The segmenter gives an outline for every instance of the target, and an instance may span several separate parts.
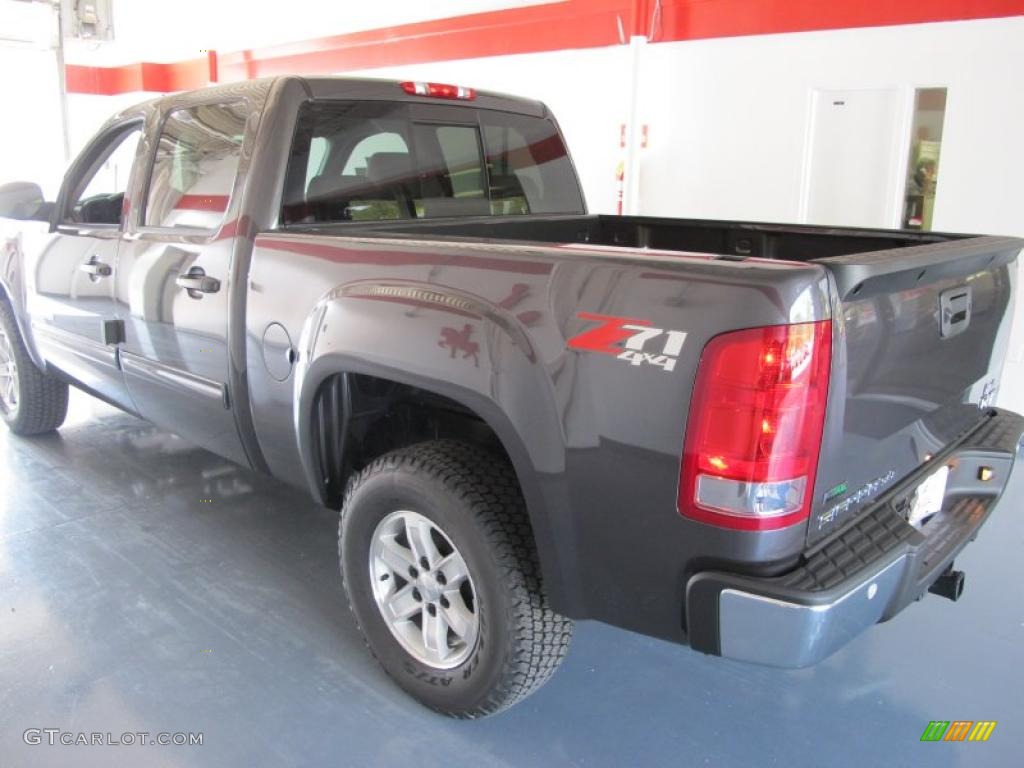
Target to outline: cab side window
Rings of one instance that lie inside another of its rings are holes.
[[[374,220],[409,218],[410,210],[406,189],[416,181],[410,152],[411,142],[405,106],[386,102],[328,102],[307,104],[301,108],[289,162],[282,211],[283,223]]]
[[[66,223],[96,225],[121,225],[124,208],[124,199],[142,130],[141,122],[114,131],[106,137],[107,145],[101,148],[92,163],[81,176],[73,188],[68,207],[63,218]]]
[[[160,134],[147,190],[143,226],[165,228],[214,229],[220,225],[228,208],[238,169],[249,106],[242,102],[175,109],[167,116]]]

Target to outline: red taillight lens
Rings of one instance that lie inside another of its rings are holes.
[[[806,519],[809,513],[826,409],[831,355],[831,321],[758,328],[727,333],[711,339],[702,353],[690,407],[682,460],[678,502],[679,511],[687,517],[724,527],[749,530],[778,529]]]
[[[474,89],[460,86],[439,83],[417,82],[408,81],[400,83],[400,87],[408,94],[448,99],[471,100],[475,99],[476,93]]]

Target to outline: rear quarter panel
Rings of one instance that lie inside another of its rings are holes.
[[[692,382],[703,345],[715,334],[738,328],[827,318],[830,310],[825,270],[816,266],[756,260],[729,262],[702,255],[577,246],[548,246],[270,233],[257,236],[250,274],[247,322],[249,377],[256,431],[272,473],[285,479],[313,479],[302,453],[313,393],[326,376],[341,371],[368,373],[433,390],[472,408],[498,434],[514,463],[531,514],[548,588],[557,607],[572,616],[597,618],[674,639],[682,637],[682,594],[686,576],[702,561],[722,562],[782,560],[798,552],[805,530],[753,534],[721,531],[680,517],[676,510],[679,463]],[[612,355],[569,348],[566,341],[598,325],[580,313],[629,318],[688,334],[673,370],[621,360]],[[271,322],[283,325],[300,355],[293,374],[283,381],[274,380],[263,363],[263,336]]]

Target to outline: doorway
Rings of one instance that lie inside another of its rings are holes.
[[[811,224],[882,228],[898,228],[901,213],[899,181],[901,173],[900,141],[902,112],[901,92],[897,89],[874,89],[870,90],[815,90],[812,97],[810,143],[806,160],[801,209],[803,221]]]

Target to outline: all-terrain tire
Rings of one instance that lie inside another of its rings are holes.
[[[433,710],[456,718],[477,718],[501,711],[532,693],[551,677],[567,653],[574,622],[550,609],[542,581],[533,536],[516,476],[506,460],[469,445],[440,439],[403,448],[379,457],[350,480],[344,498],[339,527],[339,553],[342,575],[350,606],[368,646],[388,674],[407,692]],[[382,525],[399,510],[428,519],[464,560],[474,592],[472,600],[479,628],[472,648],[465,643],[466,658],[453,668],[438,667],[415,656],[398,640],[375,596],[373,579],[386,579],[393,574],[373,574],[372,545]]]
[[[20,333],[12,307],[7,300],[0,297],[0,375],[0,387],[5,387],[14,380],[12,391],[4,390],[5,397],[0,398],[0,417],[13,433],[25,436],[42,434],[55,430],[63,423],[67,412],[69,391],[66,383],[40,370],[32,361]],[[14,368],[8,368],[8,362],[13,362]]]

